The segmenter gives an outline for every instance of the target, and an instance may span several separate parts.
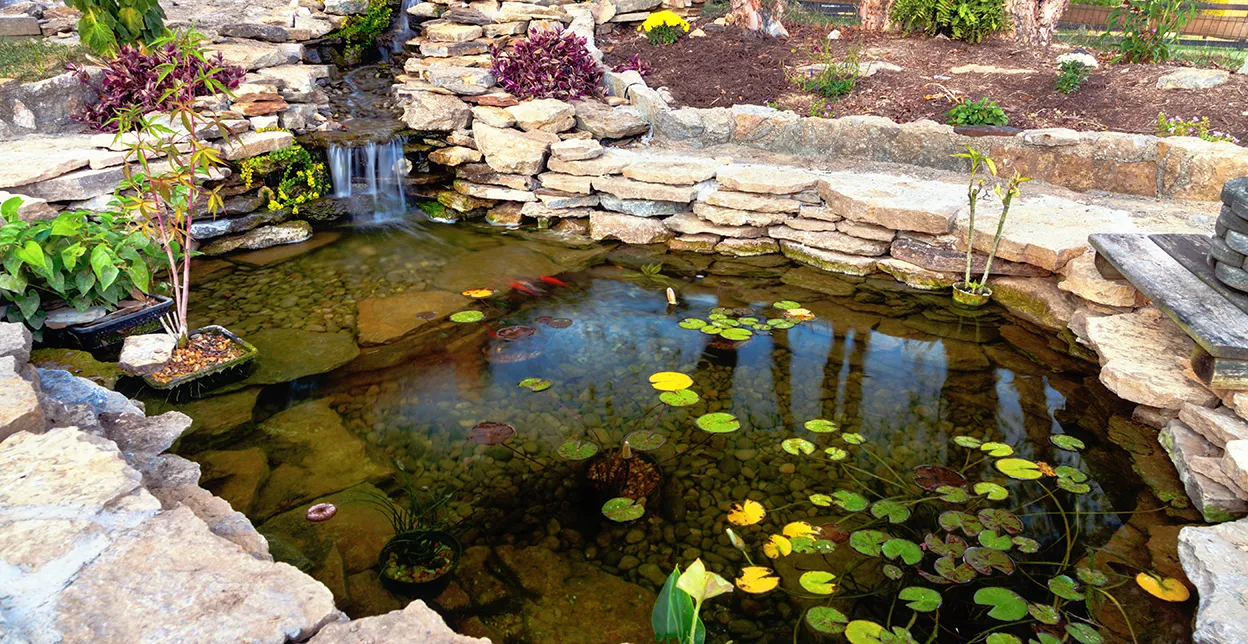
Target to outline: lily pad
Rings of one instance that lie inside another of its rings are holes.
[[[1060,449],[1077,452],[1085,448],[1085,444],[1079,439],[1073,436],[1065,434],[1054,434],[1049,436],[1049,439],[1052,444]]]
[[[1024,644],[1017,636],[1006,633],[997,632],[989,634],[985,640],[985,644]]]
[[[1080,592],[1077,582],[1069,576],[1061,575],[1048,580],[1047,585],[1051,592],[1062,598],[1074,601],[1079,601],[1085,599],[1084,593]]]
[[[782,449],[786,452],[793,455],[809,455],[813,453],[816,447],[814,444],[807,440],[800,438],[791,438],[783,441],[781,444]]]
[[[1040,544],[1035,540],[1027,537],[1019,536],[1015,536],[1012,540],[1018,551],[1027,554],[1032,554],[1039,551]]]
[[[941,527],[948,532],[952,532],[960,529],[966,536],[971,537],[975,536],[984,529],[982,522],[975,516],[965,512],[957,511],[947,511],[938,516],[938,520]]]
[[[898,598],[908,602],[907,607],[917,612],[931,612],[939,608],[943,601],[942,595],[938,591],[928,588],[916,586],[911,586],[902,589],[898,594]]]
[[[831,594],[836,590],[835,575],[829,572],[817,570],[804,572],[799,579],[799,583],[806,591],[819,595],[827,595]]]
[[[788,310],[795,309],[801,307],[801,304],[795,301],[788,300],[784,300],[773,303],[773,307],[777,309],[784,310]]]
[[[837,461],[843,460],[849,456],[849,454],[846,450],[836,447],[830,447],[823,450],[830,460]]]
[[[868,502],[866,498],[856,493],[846,490],[837,490],[832,493],[835,505],[848,512],[857,512],[866,509]]]
[[[954,534],[946,534],[943,542],[933,534],[929,533],[924,537],[924,544],[927,550],[941,556],[950,556],[956,558],[961,558],[967,548],[967,542],[960,537]]]
[[[878,518],[887,518],[890,523],[898,524],[902,523],[910,517],[911,512],[908,507],[899,503],[891,501],[879,501],[872,505],[871,510],[872,515]]]
[[[913,481],[924,489],[930,491],[937,491],[941,486],[965,487],[967,483],[966,479],[960,474],[948,468],[932,465],[922,465],[914,468]]]
[[[945,485],[937,488],[936,492],[940,494],[942,500],[953,503],[966,503],[971,497],[964,488]]]
[[[974,594],[973,599],[976,604],[993,607],[988,611],[988,616],[1001,621],[1016,621],[1027,615],[1027,602],[1016,593],[1008,589],[1000,587],[986,587],[980,589]]]
[[[527,338],[533,336],[536,332],[535,328],[525,325],[515,325],[501,328],[493,332],[496,337],[506,340],[515,340]]]
[[[573,325],[573,320],[566,318],[553,318],[546,324],[551,328],[560,329],[567,328]]]
[[[1018,458],[1004,458],[995,463],[996,468],[1004,474],[1012,478],[1020,480],[1033,480],[1041,478],[1043,474],[1038,464],[1029,460]]]
[[[1190,591],[1182,582],[1175,578],[1163,577],[1145,572],[1139,572],[1135,578],[1137,585],[1151,595],[1168,602],[1180,602],[1187,601],[1190,597]]]
[[[1074,482],[1079,483],[1086,481],[1088,479],[1088,475],[1082,471],[1069,466],[1061,465],[1054,470],[1054,474],[1060,479],[1068,479]]]
[[[1028,613],[1040,623],[1048,625],[1054,625],[1060,622],[1061,618],[1061,614],[1056,609],[1049,605],[1045,604],[1030,604],[1028,607]]]
[[[996,457],[1002,457],[1011,456],[1014,452],[1013,448],[1007,444],[996,442],[987,442],[980,445],[979,450],[986,452],[989,456]]]
[[[814,537],[819,535],[820,531],[809,523],[802,521],[795,521],[787,524],[782,528],[783,534],[791,539],[804,538],[809,538],[813,544]]]
[[[720,337],[732,341],[741,341],[748,340],[754,333],[748,329],[742,328],[730,328],[724,330],[720,333]]]
[[[772,569],[758,566],[750,566],[742,569],[742,573],[735,581],[737,587],[748,593],[757,594],[766,593],[776,588],[780,581]]]
[[[707,325],[707,321],[697,318],[685,318],[677,324],[682,328],[693,330],[701,329]]]
[[[804,427],[809,431],[816,433],[830,433],[838,431],[839,427],[835,422],[823,419],[813,419],[805,422]]]
[[[852,534],[849,540],[850,546],[860,553],[869,556],[880,556],[882,545],[893,538],[890,535],[876,530],[860,530]]]
[[[659,448],[666,442],[666,438],[660,432],[649,430],[637,430],[626,435],[624,440],[628,442],[631,448],[641,451],[651,451]]]
[[[967,436],[958,436],[953,438],[953,442],[958,445],[966,448],[977,449],[982,445],[982,441],[973,437]]]
[[[540,392],[550,388],[552,384],[551,380],[531,377],[524,379],[518,383],[518,387],[528,389],[533,392]]]
[[[1059,488],[1075,494],[1084,494],[1090,492],[1091,488],[1089,484],[1075,482],[1070,479],[1063,478],[1059,478],[1056,483]]]
[[[608,518],[617,522],[625,522],[635,520],[643,516],[645,509],[644,505],[638,503],[633,499],[622,497],[618,497],[609,500],[602,506],[602,513]]]
[[[826,494],[811,494],[808,498],[811,503],[819,507],[830,507],[833,501],[832,497]]]
[[[973,486],[973,490],[976,495],[986,496],[989,500],[998,501],[1008,498],[1009,494],[1008,490],[1004,487],[996,483],[990,482],[978,482]]]
[[[955,583],[966,583],[971,581],[976,577],[976,572],[968,563],[959,563],[951,557],[940,557],[934,562],[934,571],[943,578]]]
[[[1108,578],[1104,573],[1098,570],[1084,567],[1081,567],[1076,570],[1077,577],[1083,582],[1089,585],[1096,586],[1102,586],[1108,583]]]
[[[1012,535],[1021,533],[1024,527],[1022,521],[1015,515],[1009,511],[998,509],[986,509],[980,511],[977,516],[982,524],[989,529],[995,529],[1000,528],[1004,531]]]
[[[995,570],[1007,575],[1013,574],[1016,568],[1014,561],[1006,554],[999,550],[983,547],[969,547],[964,555],[964,561],[980,574],[988,575]]]
[[[650,376],[649,381],[653,388],[657,390],[667,392],[684,390],[693,385],[693,381],[688,375],[677,372],[659,372]]]
[[[821,633],[836,635],[845,631],[845,626],[849,621],[846,615],[834,608],[823,606],[816,606],[807,611],[805,618],[808,625],[813,629]]]
[[[470,440],[475,443],[483,445],[492,446],[501,444],[505,442],[515,435],[516,431],[512,426],[504,423],[492,421],[486,421],[478,424],[470,430]]]
[[[891,539],[883,544],[881,548],[882,554],[889,559],[897,559],[899,556],[907,565],[914,565],[923,559],[923,551],[918,545],[911,541],[903,539]]]
[[[740,428],[740,423],[736,417],[729,413],[723,412],[714,412],[703,415],[696,420],[697,426],[703,430],[712,433],[727,433],[735,431]]]
[[[721,328],[713,325],[708,325],[700,328],[699,331],[705,334],[710,335],[718,335],[722,330]]]
[[[481,321],[485,318],[485,314],[480,311],[470,310],[468,311],[463,311],[452,314],[449,319],[453,322],[458,323],[472,323]]]
[[[788,555],[794,550],[791,541],[786,537],[782,535],[771,535],[766,543],[764,543],[762,548],[765,556],[769,558],[774,559]]]
[[[741,526],[753,525],[759,523],[765,517],[766,511],[763,505],[756,501],[748,499],[740,503],[734,503],[731,507],[728,516],[728,521],[734,525]]]
[[[845,630],[845,636],[851,644],[879,644],[881,641],[880,635],[884,632],[884,628],[877,623],[867,620],[854,620],[848,623]]]
[[[1067,623],[1065,628],[1067,633],[1074,639],[1082,644],[1102,644],[1103,638],[1096,629],[1089,625],[1081,623]]]
[[[1009,536],[999,534],[993,530],[984,530],[977,535],[978,542],[984,547],[1000,551],[1008,551],[1013,545],[1013,541]]]
[[[847,443],[853,445],[861,445],[866,441],[865,437],[858,433],[854,432],[840,434],[841,438]]]
[[[680,407],[689,406],[697,403],[700,399],[699,395],[694,391],[686,389],[675,391],[666,391],[660,394],[660,401],[672,407]]]
[[[791,328],[797,325],[795,321],[783,319],[775,319],[769,320],[768,324],[769,328],[782,330]]]
[[[556,451],[559,456],[566,459],[576,461],[588,459],[596,454],[599,450],[599,446],[591,441],[580,439],[570,439],[560,444]]]
[[[892,580],[900,580],[904,575],[902,569],[892,564],[886,564],[882,567],[882,571],[885,576]]]

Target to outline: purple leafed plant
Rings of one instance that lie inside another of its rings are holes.
[[[237,88],[246,73],[242,68],[226,64],[219,52],[215,57],[195,56],[174,42],[165,42],[148,48],[128,45],[122,46],[117,56],[106,63],[102,80],[98,87],[92,84],[88,73],[83,67],[75,65],[70,66],[83,84],[92,85],[98,96],[98,101],[76,117],[99,130],[116,132],[117,126],[112,120],[123,110],[132,106],[140,106],[144,113],[160,109],[171,101],[180,101],[211,93],[201,78],[206,72],[216,69],[210,76],[229,89]],[[171,63],[172,71],[161,78],[162,66]],[[171,88],[177,88],[172,96],[164,96]]]
[[[602,69],[590,54],[583,37],[559,29],[538,31],[529,37],[516,43],[512,51],[506,52],[494,46],[491,51],[493,59],[492,72],[506,91],[521,99],[540,98],[575,99],[599,94]]]
[[[622,73],[628,71],[636,71],[642,76],[646,76],[650,74],[651,69],[649,63],[640,58],[640,54],[635,54],[626,61],[613,67],[612,71],[616,73]]]

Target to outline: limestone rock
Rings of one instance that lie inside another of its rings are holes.
[[[580,176],[604,176],[620,174],[635,158],[635,153],[615,148],[607,148],[603,155],[596,158],[580,161],[566,161],[556,158],[552,158],[549,163],[550,170],[554,172]]]
[[[17,212],[18,218],[23,221],[29,222],[52,219],[56,217],[58,211],[47,203],[47,200],[26,195],[11,193],[0,189],[0,203],[3,203],[14,197],[21,199]]]
[[[941,290],[951,287],[953,283],[957,282],[962,279],[954,274],[937,272],[891,257],[878,261],[878,268],[882,271],[913,288],[924,290]]]
[[[428,154],[428,159],[433,162],[441,165],[453,167],[469,163],[475,163],[481,161],[483,157],[482,153],[476,150],[470,148],[455,146],[445,148],[441,148],[433,151]]]
[[[364,346],[383,344],[396,340],[426,325],[434,324],[467,307],[473,301],[458,294],[445,291],[408,292],[387,297],[363,299],[358,304],[359,313],[358,317],[359,343]]]
[[[964,273],[966,265],[966,252],[923,242],[904,235],[896,238],[890,246],[890,254],[896,258],[937,272],[954,273]],[[1021,276],[1032,277],[1047,276],[1049,272],[1039,267],[995,258],[992,267],[992,276]],[[972,257],[972,275],[982,275],[986,262],[986,254],[974,253]]]
[[[679,202],[662,201],[646,199],[621,199],[607,193],[598,194],[600,206],[607,210],[629,215],[645,217],[663,217],[688,212],[689,208],[688,204]]]
[[[796,242],[803,245],[848,254],[867,256],[878,256],[884,254],[890,245],[886,242],[862,239],[839,232],[812,232],[799,230],[785,226],[775,226],[767,229],[767,234],[775,239]]]
[[[639,181],[675,185],[693,185],[714,178],[719,164],[709,160],[656,157],[637,159],[623,170],[623,175],[627,178]]]
[[[486,163],[497,172],[528,175],[536,175],[543,170],[544,162],[551,143],[548,139],[514,130],[497,128],[474,121],[472,131],[479,150],[484,154]]]
[[[591,180],[594,190],[607,193],[621,199],[643,199],[687,203],[693,201],[697,196],[698,190],[692,186],[676,186],[643,182],[620,177],[598,177]]]
[[[29,330],[22,323],[8,323],[0,322],[0,358],[7,357],[13,357],[18,364],[26,364],[30,359],[32,344],[32,336]]]
[[[86,168],[63,174],[47,180],[18,187],[16,191],[29,196],[51,202],[85,200],[111,193],[115,190],[116,186],[124,177],[124,170],[119,166],[96,169]]]
[[[1199,599],[1193,642],[1197,644],[1219,644],[1248,641],[1248,616],[1242,590],[1248,586],[1248,521],[1241,520],[1214,526],[1188,526],[1181,529],[1178,542],[1178,555],[1187,576],[1196,588]]]
[[[8,188],[48,180],[88,165],[88,159],[78,147],[50,138],[33,137],[11,141],[0,142],[0,154],[7,158],[21,158],[23,162],[19,164],[11,163],[0,169],[0,188]]]
[[[1223,469],[1231,479],[1233,485],[1232,490],[1241,498],[1248,496],[1248,440],[1233,440],[1226,444],[1222,461]]]
[[[238,135],[236,139],[227,139],[221,146],[223,159],[234,161],[252,157],[282,149],[293,145],[294,140],[291,132],[277,131],[260,132],[249,131]]]
[[[685,212],[668,218],[663,221],[663,225],[670,229],[685,235],[700,234],[712,234],[724,237],[753,239],[763,237],[766,231],[762,228],[750,226],[731,226],[714,224],[700,218],[693,213]]]
[[[515,120],[518,126],[526,132],[537,130],[552,132],[560,132],[570,129],[575,126],[575,110],[571,104],[555,99],[538,99],[525,101],[505,109]]]
[[[725,255],[736,257],[751,257],[779,253],[779,244],[774,240],[766,238],[750,239],[741,239],[727,238],[718,243],[714,248],[715,252]]]
[[[839,222],[835,223],[823,220],[802,218],[801,216],[794,218],[790,218],[783,223],[788,226],[797,230],[812,232],[828,232],[837,231]]]
[[[901,176],[873,173],[836,172],[825,175],[818,185],[819,193],[830,209],[846,219],[873,224],[896,230],[913,231],[934,234],[948,233],[958,215],[966,209],[966,186]]]
[[[204,53],[208,55],[220,53],[224,59],[226,63],[239,66],[248,71],[290,63],[287,53],[277,46],[264,44],[251,40],[236,40],[204,46]]]
[[[1226,83],[1230,76],[1230,72],[1225,70],[1189,68],[1183,68],[1164,74],[1157,79],[1156,88],[1160,90],[1197,90],[1210,89]]]
[[[673,238],[674,234],[663,222],[655,219],[612,212],[593,211],[590,216],[590,237],[596,240],[615,239],[631,244],[648,244],[664,242]]]
[[[720,168],[716,177],[720,185],[729,190],[777,195],[795,193],[814,188],[818,182],[817,176],[796,169],[767,166],[753,166],[736,165]]]
[[[669,250],[678,251],[691,252],[705,254],[712,254],[716,252],[716,247],[722,238],[718,235],[706,234],[696,234],[692,235],[679,235],[668,242]]]
[[[510,189],[496,186],[479,184],[457,179],[451,184],[456,192],[481,199],[507,201],[527,202],[537,200],[536,195],[530,191]]]
[[[739,210],[772,213],[796,213],[800,211],[802,203],[794,199],[783,197],[766,196],[753,193],[728,191],[720,189],[708,194],[702,199],[710,205]]]
[[[590,132],[597,139],[617,139],[642,135],[650,131],[650,126],[635,107],[625,106],[612,107],[597,101],[583,100],[574,102],[576,125],[578,129]]]
[[[584,195],[543,189],[535,193],[541,201],[543,206],[550,209],[591,208],[599,204],[599,194]]]
[[[157,455],[170,448],[173,444],[192,424],[191,418],[179,412],[172,411],[156,416],[132,415],[128,414],[115,417],[105,415],[102,419],[105,434],[128,458],[132,455]]]
[[[871,224],[848,220],[843,220],[836,223],[836,230],[843,233],[859,238],[877,241],[890,242],[894,239],[895,231],[891,229]]]
[[[105,388],[87,379],[72,375],[68,371],[39,368],[37,372],[39,376],[39,386],[45,399],[51,399],[67,407],[81,407],[90,413],[92,425],[96,423],[93,417],[104,414],[141,416],[144,412],[122,394]]]
[[[1087,238],[1090,233],[1112,230],[1119,233],[1142,232],[1129,212],[1093,205],[1087,205],[1048,195],[1038,196],[1025,196],[1012,205],[1008,220],[998,251],[998,257],[1013,261],[1031,264],[1055,272],[1071,260],[1089,250]],[[982,203],[977,214],[973,245],[976,250],[985,253],[990,252],[1000,210],[1000,204],[989,201]],[[966,239],[967,223],[964,215],[957,223],[956,236]],[[1053,225],[1054,220],[1062,222],[1060,226]]]
[[[1216,457],[1221,455],[1219,450],[1180,421],[1171,421],[1158,435],[1158,440],[1169,455],[1177,470],[1186,493],[1207,522],[1222,522],[1248,514],[1248,502],[1240,499],[1229,488],[1192,467],[1192,462],[1198,457]]]
[[[24,15],[0,15],[0,37],[11,37],[40,36],[42,32],[39,22],[35,17]]]
[[[442,88],[459,95],[474,96],[484,94],[496,85],[497,81],[490,69],[475,67],[443,66],[427,66],[420,74],[421,78],[436,87]]]
[[[275,43],[287,42],[289,38],[287,30],[281,26],[257,23],[244,23],[223,24],[217,31],[219,35],[226,37],[247,39]]]
[[[155,334],[133,335],[126,337],[120,354],[119,365],[123,370],[132,375],[145,375],[157,371],[169,361],[178,340],[173,336],[166,333],[153,333]]]
[[[844,279],[820,270],[803,266],[786,272],[781,278],[782,283],[838,297],[853,295],[856,289],[855,285]]]
[[[876,258],[843,253],[804,245],[796,242],[788,241],[779,241],[781,252],[790,259],[798,263],[832,273],[860,276],[868,275],[874,272],[878,263]]]
[[[13,357],[0,358],[0,441],[20,432],[42,433],[45,428],[44,414],[36,387],[38,386],[17,373],[18,364]]]
[[[569,139],[552,144],[551,149],[552,156],[559,159],[569,161],[576,161],[592,159],[599,157],[603,154],[603,149],[600,143],[593,139]]]
[[[703,202],[694,202],[692,211],[701,218],[717,225],[734,226],[750,226],[761,227],[784,224],[789,221],[790,215],[783,213],[771,213],[750,211],[719,207]]]
[[[311,225],[304,221],[293,221],[285,223],[263,226],[237,236],[221,238],[201,248],[203,255],[221,255],[237,250],[257,250],[279,245],[298,243],[312,238]]]
[[[429,40],[435,42],[458,43],[472,41],[483,37],[483,30],[481,26],[462,24],[457,24],[453,22],[434,22],[423,25],[424,36]]]
[[[231,542],[256,559],[263,561],[273,561],[267,541],[241,512],[234,510],[229,503],[195,484],[191,483],[182,485],[159,487],[150,490],[167,511],[181,506],[187,508],[203,521],[214,535]]]
[[[1095,267],[1095,253],[1089,252],[1075,258],[1066,264],[1061,271],[1063,277],[1057,285],[1060,289],[1074,294],[1088,301],[1107,306],[1124,307],[1133,307],[1141,304],[1142,295],[1126,280],[1106,280]]]
[[[384,614],[326,626],[310,640],[308,644],[382,644],[407,640],[418,641],[428,644],[489,644],[490,640],[486,638],[476,638],[457,634],[447,627],[440,616],[420,600],[414,600],[406,608]]]
[[[456,175],[472,183],[495,185],[521,191],[531,191],[537,187],[532,176],[521,174],[506,174],[495,172],[489,165],[482,163],[460,165],[456,169]],[[564,188],[554,188],[562,190]]]
[[[260,387],[250,387],[239,391],[211,396],[176,405],[161,401],[148,401],[147,408],[148,414],[156,414],[171,410],[180,411],[194,420],[183,435],[179,444],[182,449],[195,454],[198,461],[201,450],[231,441],[239,429],[245,429],[252,421]]]
[[[516,121],[506,109],[499,107],[477,105],[471,108],[472,116],[475,119],[481,121],[487,125],[498,128],[509,128],[516,124]]]
[[[503,1],[499,6],[498,14],[495,19],[500,23],[505,22],[551,19],[563,21],[570,19],[565,9],[560,6],[547,6],[531,3]]]
[[[1200,405],[1185,403],[1179,411],[1179,419],[1210,442],[1219,447],[1225,447],[1230,441],[1241,441],[1248,440],[1248,423],[1236,415],[1229,407],[1219,407],[1215,409]]]
[[[1186,403],[1208,407],[1217,401],[1217,396],[1203,387],[1191,371],[1189,359],[1194,342],[1163,313],[1155,309],[1147,308],[1137,312],[1087,319],[1087,331],[1090,342],[1099,355],[1102,367],[1099,377],[1102,383],[1121,397],[1133,402],[1166,409],[1179,409]]]
[[[1074,307],[1066,293],[1056,287],[1055,280],[1042,278],[999,277],[990,279],[988,285],[993,292],[992,299],[1006,307],[1013,314],[1040,326],[1054,330],[1066,328],[1074,313]]]
[[[407,95],[402,119],[407,126],[415,130],[448,132],[465,128],[473,116],[468,105],[455,96],[433,92],[417,91]]]

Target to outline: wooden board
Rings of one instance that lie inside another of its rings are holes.
[[[1151,240],[1169,254],[1185,268],[1204,283],[1248,315],[1248,294],[1230,287],[1217,278],[1208,261],[1210,239],[1202,235],[1164,234],[1149,235]]]
[[[1090,244],[1161,310],[1166,313],[1207,352],[1216,358],[1248,360],[1248,314],[1203,281],[1147,235],[1102,233],[1089,236]],[[1170,246],[1178,245],[1178,241],[1163,239]],[[1193,235],[1206,241],[1205,236]]]

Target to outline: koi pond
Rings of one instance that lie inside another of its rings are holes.
[[[459,632],[510,643],[655,641],[655,632],[680,622],[673,570],[700,563],[730,584],[699,606],[705,642],[1146,642],[1188,642],[1193,602],[1166,603],[1164,578],[1174,574],[1176,525],[1192,513],[1153,429],[1131,422],[1131,409],[1097,383],[1095,359],[1070,336],[1043,330],[994,308],[959,310],[947,294],[911,290],[891,279],[839,277],[792,263],[778,255],[738,258],[668,252],[664,247],[562,242],[551,232],[425,223],[321,233],[300,256],[282,248],[199,264],[193,309],[204,323],[226,324],[258,346],[262,357],[250,378],[182,404],[151,398],[148,412],[179,408],[197,420],[176,450],[202,465],[202,484],[251,518],[277,560],[294,564],[325,583],[352,618],[386,612],[423,597]],[[1158,575],[1148,593],[1135,578],[1141,572]]]

